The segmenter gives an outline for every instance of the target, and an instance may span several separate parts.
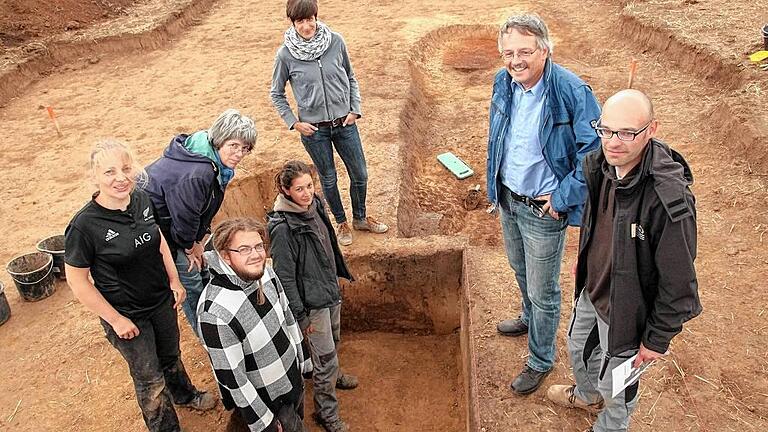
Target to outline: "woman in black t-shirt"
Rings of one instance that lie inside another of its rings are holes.
[[[98,190],[90,201],[73,218],[66,230],[65,257],[68,283],[78,300],[99,316],[107,338],[126,360],[134,383],[137,399],[148,429],[153,432],[180,431],[174,404],[200,410],[212,409],[217,401],[208,393],[199,391],[192,385],[180,359],[179,338],[176,308],[184,301],[186,294],[181,284],[167,244],[155,222],[150,199],[144,192],[136,188],[137,181],[145,179],[145,175],[126,145],[116,141],[106,141],[96,145],[90,156],[91,177]]]

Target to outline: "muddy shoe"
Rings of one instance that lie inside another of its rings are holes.
[[[200,411],[206,411],[211,409],[215,407],[217,402],[216,398],[207,392],[197,392],[194,397],[191,401],[183,404],[178,404],[178,406],[192,409]]]
[[[336,383],[336,388],[344,390],[350,390],[358,387],[358,379],[354,376],[346,374],[343,374],[338,376]]]
[[[324,420],[319,417],[317,413],[313,413],[313,417],[316,423],[323,427],[327,432],[349,432],[349,428],[347,424],[340,419],[341,418],[329,422]]]
[[[364,220],[353,220],[353,227],[355,230],[366,231],[379,234],[387,232],[389,228],[386,224],[379,222],[374,218],[369,216]]]
[[[352,232],[349,226],[348,222],[343,222],[338,225],[337,232],[337,236],[339,244],[343,246],[348,246],[352,244]]]
[[[596,403],[590,404],[582,400],[575,395],[575,385],[553,385],[548,388],[547,397],[548,399],[558,405],[569,408],[576,408],[584,410],[593,414],[597,414],[603,409],[604,405],[602,400]]]

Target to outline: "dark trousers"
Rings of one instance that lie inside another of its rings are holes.
[[[180,430],[178,419],[173,404],[189,403],[195,396],[196,390],[190,380],[180,359],[179,334],[176,312],[173,307],[170,299],[145,318],[132,320],[139,330],[141,334],[129,340],[119,338],[107,321],[101,320],[107,339],[120,353],[127,362],[134,384],[136,396],[146,425],[150,432],[176,432]]]
[[[303,389],[297,403],[292,403],[282,404],[276,415],[277,420],[281,422],[283,432],[308,432],[303,422],[304,414],[304,393]],[[239,408],[236,407],[233,411],[227,426],[225,432],[249,432],[249,428]]]

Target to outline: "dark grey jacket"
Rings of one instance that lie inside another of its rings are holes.
[[[351,65],[345,42],[340,34],[332,32],[331,44],[322,56],[313,61],[304,61],[294,58],[284,44],[278,51],[275,60],[270,95],[273,104],[290,129],[298,121],[314,123],[333,120],[345,116],[351,112],[361,116],[361,98],[358,83]],[[285,88],[289,80],[298,108],[298,120],[291,108],[286,97]]]
[[[584,174],[589,194],[583,216],[576,279],[576,299],[584,288],[587,275],[587,247],[610,247],[612,258],[608,345],[608,355],[614,355],[632,349],[637,349],[642,341],[645,347],[660,353],[666,352],[672,338],[681,332],[683,323],[701,313],[695,266],[697,236],[695,199],[689,188],[694,179],[688,165],[681,155],[660,141],[652,139],[641,161],[638,173],[628,185],[617,187],[615,195],[613,245],[590,245],[594,216],[598,204],[599,188],[606,174],[607,164],[601,149],[586,156],[583,164]]]
[[[316,210],[328,230],[334,254],[336,273],[333,272],[331,263],[316,232],[312,230],[311,222],[314,217],[307,213],[297,213],[285,211],[272,211],[268,215],[269,246],[274,268],[289,300],[290,309],[303,331],[309,324],[308,311],[330,307],[341,303],[341,295],[337,278],[342,277],[349,280],[353,279],[347,267],[338,245],[335,232],[326,214],[321,200],[315,195]]]

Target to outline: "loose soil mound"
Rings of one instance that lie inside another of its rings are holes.
[[[54,2],[47,0],[24,0],[16,1],[2,0],[0,4],[0,48],[7,48],[21,45],[30,40],[64,32],[81,29],[103,20],[115,17],[124,13],[126,8],[142,0],[58,0]]]

